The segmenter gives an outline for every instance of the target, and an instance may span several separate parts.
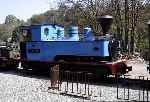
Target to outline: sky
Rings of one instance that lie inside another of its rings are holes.
[[[43,13],[47,11],[48,10],[54,8],[52,9],[56,8],[56,3],[57,5],[56,1],[58,0],[0,0],[0,23],[4,23],[5,19],[6,16],[10,14],[15,16],[19,19],[25,20],[25,21],[31,17],[32,15],[37,14]]]

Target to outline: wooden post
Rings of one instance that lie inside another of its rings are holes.
[[[59,87],[58,83],[59,85],[59,65],[54,65],[51,69],[51,88],[56,89],[54,88],[59,88],[58,85]]]

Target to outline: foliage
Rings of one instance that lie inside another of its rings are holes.
[[[10,39],[12,35],[12,33],[16,27],[20,26],[20,25],[24,24],[24,21],[22,20],[17,19],[14,15],[8,15],[7,17],[6,15],[5,23],[4,24],[0,24],[0,40],[5,41],[7,41],[9,37]]]

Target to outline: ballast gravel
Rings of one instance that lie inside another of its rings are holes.
[[[19,74],[19,75],[13,72],[0,72],[0,102],[81,102],[86,101],[84,102],[99,101],[114,101],[116,100],[116,88],[110,87],[110,90],[108,91],[104,91],[108,89],[108,87],[102,86],[98,88],[98,86],[91,86],[92,89],[94,94],[93,94],[93,98],[89,99],[91,100],[86,100],[82,98],[76,98],[72,97],[65,95],[67,96],[52,93],[48,88],[50,85],[50,80],[42,78],[35,77],[29,76],[24,76]],[[106,96],[104,97],[100,97],[99,92],[100,88],[103,96]],[[65,81],[62,85],[62,90],[66,89],[65,88]],[[84,85],[81,85],[80,83],[82,93],[84,90]],[[94,97],[94,95],[95,94],[97,94],[97,97]],[[106,94],[110,94],[108,95],[104,95],[105,93],[105,92],[107,92]],[[113,95],[114,93],[115,95]]]
[[[128,92],[127,93],[127,89],[125,93],[123,93],[124,89],[122,88],[119,89],[119,97],[122,99],[117,99],[117,88],[113,86],[109,85],[110,86],[98,85],[90,85],[90,94],[92,94],[89,99],[77,98],[66,95],[59,95],[60,91],[54,90],[48,90],[48,87],[51,87],[49,78],[42,77],[40,76],[26,75],[26,74],[14,71],[0,71],[0,102],[92,102],[111,101],[143,101],[143,96],[145,101],[147,100],[147,94],[145,90],[143,95],[143,91],[141,90],[130,89],[129,97],[129,100],[124,100],[124,98],[128,98],[127,96]],[[67,82],[63,82],[61,88],[61,92],[63,92],[65,91],[66,83]],[[84,88],[84,84],[80,84],[80,90],[82,94],[85,92]],[[72,94],[71,91],[71,83],[69,83],[69,91],[68,93]],[[74,83],[74,87],[75,87],[74,91],[76,91],[76,83]],[[149,98],[148,100],[150,101],[150,94],[148,94]],[[140,95],[139,97],[139,93],[140,91]],[[80,94],[76,94],[79,95],[80,97]]]

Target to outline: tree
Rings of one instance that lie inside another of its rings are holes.
[[[8,38],[11,38],[13,30],[17,27],[24,24],[24,21],[22,20],[17,19],[14,15],[8,15],[7,17],[6,15],[5,23],[0,25],[0,39],[4,41],[7,41]]]

